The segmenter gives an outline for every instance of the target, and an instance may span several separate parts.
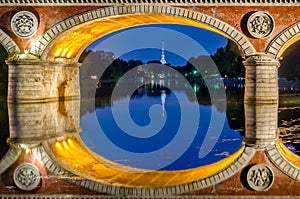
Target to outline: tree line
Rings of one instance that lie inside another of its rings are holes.
[[[192,57],[188,60],[184,66],[173,66],[167,63],[166,65],[176,70],[188,79],[195,78],[200,78],[207,74],[213,75],[214,74],[219,74],[223,77],[244,77],[245,73],[244,67],[242,63],[243,59],[240,54],[240,52],[236,44],[230,40],[228,40],[227,46],[218,48],[214,55],[200,55],[197,57]],[[141,65],[153,63],[160,63],[160,60],[151,60],[144,64],[141,60],[130,60],[126,61],[119,58],[114,58],[112,53],[105,52],[101,51],[85,51],[82,55],[80,60],[83,62],[87,56],[91,56],[93,61],[92,61],[87,64],[92,65],[92,69],[82,69],[85,74],[82,75],[88,78],[97,71],[95,68],[102,67],[106,68],[100,80],[107,80],[118,79],[127,72],[132,69]],[[146,71],[140,71],[139,77],[141,77],[148,73]],[[84,63],[84,67],[86,67],[87,63]]]

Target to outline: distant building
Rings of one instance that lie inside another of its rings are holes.
[[[164,42],[162,42],[162,48],[161,61],[160,59],[161,64],[167,64],[167,62],[165,58],[164,49]]]

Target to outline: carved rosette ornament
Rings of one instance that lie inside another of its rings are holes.
[[[260,11],[256,12],[255,12],[249,16],[247,23],[247,27],[249,34],[255,38],[264,38],[271,34],[274,28],[274,21],[272,17],[267,13]]]
[[[30,191],[35,189],[36,188],[37,188],[40,183],[41,179],[41,176],[37,167],[32,164],[28,163],[23,163],[16,168],[13,175],[13,179],[16,186],[22,190],[26,191]]]
[[[12,17],[11,22],[11,27],[13,32],[18,36],[24,38],[30,37],[36,33],[38,26],[38,20],[36,16],[32,13],[28,11],[21,11],[19,12],[18,12]]]
[[[256,191],[263,191],[267,189],[273,184],[274,176],[272,170],[267,165],[261,164],[255,164],[257,165],[253,165],[248,171],[247,176],[247,180],[249,187]]]

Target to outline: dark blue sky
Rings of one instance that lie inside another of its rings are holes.
[[[102,50],[108,52],[113,52],[116,57],[126,60],[134,59],[135,60],[141,60],[145,62],[152,60],[160,60],[161,54],[162,42],[164,42],[165,51],[165,55],[167,62],[174,66],[183,66],[190,57],[196,57],[200,55],[210,55],[215,53],[218,48],[223,47],[227,44],[228,39],[221,35],[207,30],[191,26],[168,24],[158,24],[156,25],[148,25],[133,27],[115,32],[100,38],[88,47],[89,50]]]

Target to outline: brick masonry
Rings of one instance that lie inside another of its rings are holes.
[[[145,5],[142,4],[138,5],[131,5],[101,8],[93,10],[77,15],[71,17],[65,20],[60,22],[44,33],[42,37],[38,40],[36,46],[33,47],[33,53],[40,55],[41,57],[45,57],[44,52],[46,53],[50,50],[45,49],[55,42],[55,38],[67,30],[80,24],[85,23],[90,21],[107,17],[131,14],[157,14],[170,15],[189,19],[203,23],[215,29],[220,31],[229,38],[236,42],[245,56],[255,53],[255,50],[252,44],[248,41],[246,37],[233,27],[226,23],[211,16],[202,13],[187,9],[162,5],[152,4],[147,4]]]

